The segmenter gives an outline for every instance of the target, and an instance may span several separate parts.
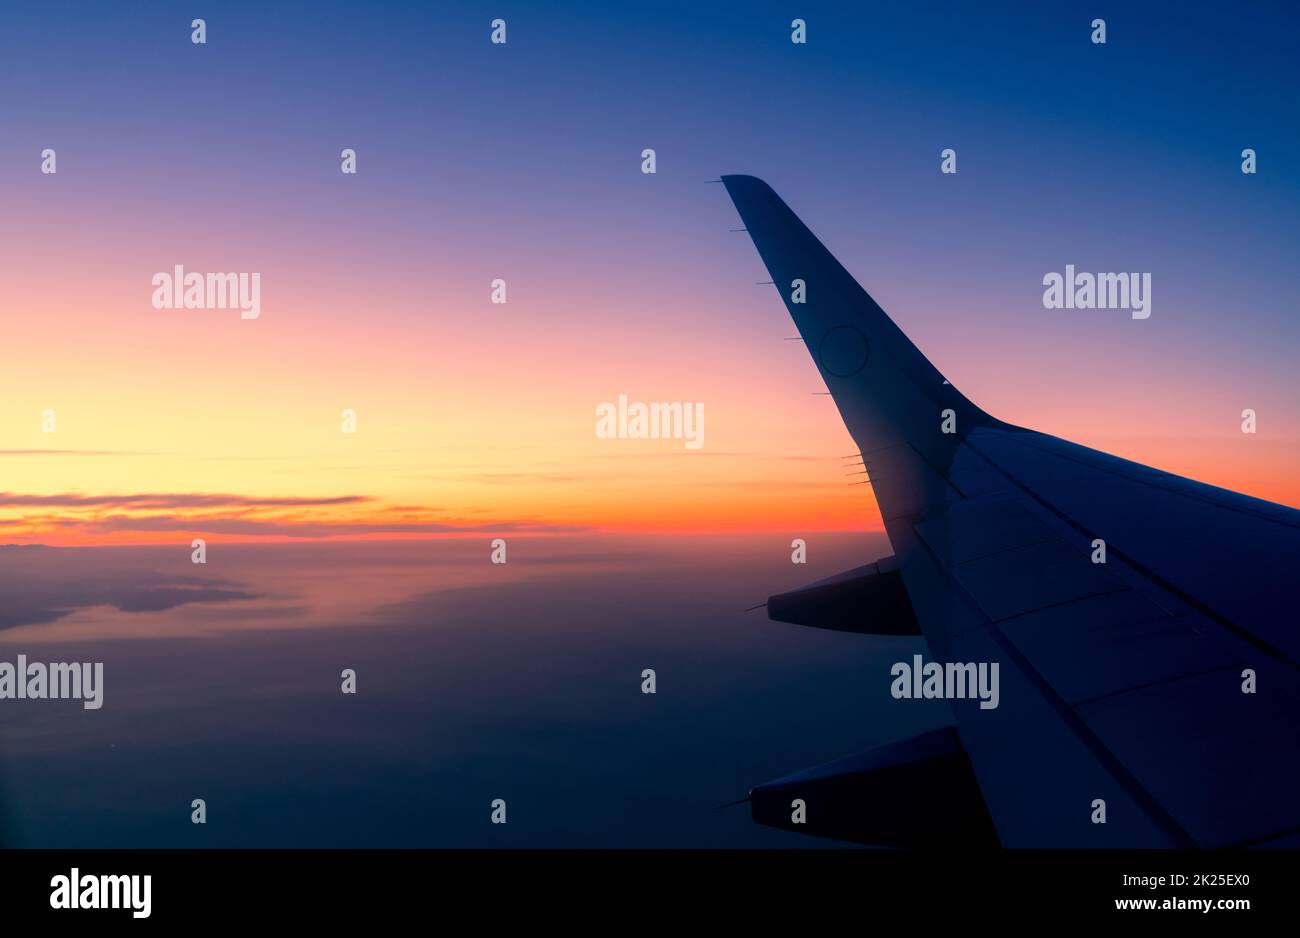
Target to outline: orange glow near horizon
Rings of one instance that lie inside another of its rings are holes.
[[[0,543],[72,545],[254,540],[536,535],[587,531],[696,533],[878,531],[882,526],[869,485],[860,485],[844,457],[856,450],[802,343],[787,341],[793,330],[777,297],[744,281],[759,265],[749,245],[736,246],[736,264],[719,276],[717,259],[675,258],[693,290],[612,264],[592,264],[577,289],[570,274],[513,243],[509,304],[490,305],[487,276],[439,273],[437,293],[409,274],[421,263],[399,238],[395,255],[352,256],[355,248],[267,225],[232,250],[224,233],[188,232],[180,249],[173,227],[124,222],[110,195],[90,206],[69,201],[23,206],[35,227],[7,245],[21,261],[6,289],[10,323],[0,386]],[[1099,384],[1088,363],[1026,326],[998,325],[996,296],[982,309],[946,302],[964,318],[894,302],[891,313],[970,399],[1004,419],[1192,478],[1286,504],[1300,504],[1300,417],[1262,407],[1258,436],[1237,433],[1238,411],[1261,395],[1225,379],[1189,385],[1183,376],[1204,367],[1206,349],[1178,340],[1151,351],[1156,332],[1133,332],[1109,346],[1108,377]],[[245,322],[235,310],[154,310],[150,277],[180,260],[191,270],[262,270],[262,316]],[[596,437],[596,406],[621,394],[640,401],[703,402],[705,445],[692,452],[679,440],[604,440]],[[459,245],[448,233],[422,257],[454,256]],[[42,239],[60,243],[58,255],[23,248]],[[343,409],[356,410],[357,432],[341,432]],[[68,257],[80,259],[76,278],[63,275]],[[42,432],[45,412],[54,413],[55,432]]]
[[[792,458],[739,445],[736,450],[683,452],[678,441],[588,440],[565,447],[521,446],[522,456],[499,450],[448,452],[394,449],[365,460],[324,453],[296,457],[232,459],[84,452],[14,452],[2,457],[6,489],[0,493],[0,543],[83,545],[186,543],[199,536],[209,542],[397,539],[431,537],[523,537],[589,533],[731,533],[879,531],[882,527],[870,486],[852,473],[861,467],[842,457],[853,447],[828,402],[812,397],[821,439],[804,444],[823,455]],[[1097,436],[1076,441],[1217,485],[1285,503],[1294,500],[1296,483],[1288,467],[1296,454],[1261,445],[1244,461],[1231,440],[1190,442]],[[177,478],[191,482],[183,491],[174,487]]]

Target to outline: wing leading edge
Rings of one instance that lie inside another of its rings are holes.
[[[864,459],[911,606],[935,662],[999,664],[999,706],[987,709],[971,698],[952,700],[957,735],[1001,843],[1007,846],[1224,846],[1278,843],[1300,831],[1300,805],[1290,788],[1300,764],[1300,639],[1295,628],[1290,573],[1300,556],[1300,512],[1175,476],[997,421],[952,387],[767,184],[751,176],[723,176],[723,181]],[[806,800],[811,815],[819,790],[836,790],[826,810],[844,812],[843,783],[826,788],[824,770]],[[854,773],[882,771],[879,754],[852,763]],[[782,797],[801,784],[802,773],[780,781]],[[1095,562],[1097,541],[1106,543],[1105,563]],[[859,816],[847,828],[873,829]],[[890,674],[874,676],[888,693]],[[957,772],[953,790],[969,787]]]

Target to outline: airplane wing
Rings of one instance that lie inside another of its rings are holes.
[[[1300,678],[1294,577],[1300,557],[1300,512],[1172,475],[994,419],[966,398],[942,376],[766,183],[751,176],[723,176],[724,183],[862,455],[895,556],[777,598],[768,607],[773,617],[830,627],[882,634],[922,633],[932,662],[998,664],[997,706],[971,695],[951,701],[956,726],[758,786],[750,793],[754,820],[802,832],[893,846],[999,843],[1009,847],[1155,847],[1300,846]],[[891,673],[868,677],[888,693]],[[804,801],[802,822],[792,821],[794,800]]]

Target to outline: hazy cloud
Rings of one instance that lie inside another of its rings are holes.
[[[91,495],[68,493],[53,495],[28,495],[0,492],[0,507],[95,507],[106,506],[145,509],[233,507],[293,507],[355,504],[370,501],[372,497],[354,495],[327,497],[253,497],[224,494],[182,493],[157,494]]]

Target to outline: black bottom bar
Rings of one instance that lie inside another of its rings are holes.
[[[1195,917],[1230,924],[1254,913],[1277,916],[1293,907],[1300,857],[1294,851],[1214,852],[981,852],[938,854],[864,850],[790,851],[165,851],[59,851],[0,852],[0,893],[5,921],[141,927],[256,923],[400,925],[422,915],[429,924],[526,922],[671,923],[665,914],[707,914],[731,921],[824,923],[827,913],[845,913],[863,925],[907,917],[924,924],[948,920],[991,923],[1106,918],[1177,922]],[[117,901],[120,908],[53,908],[50,900],[69,905],[75,867],[79,904]],[[103,882],[104,876],[149,875],[148,916],[143,918],[143,880]]]

